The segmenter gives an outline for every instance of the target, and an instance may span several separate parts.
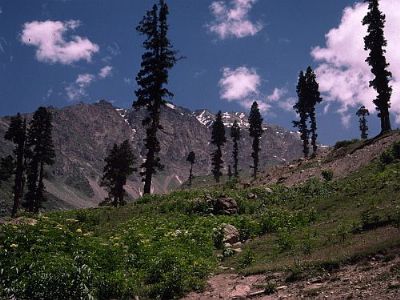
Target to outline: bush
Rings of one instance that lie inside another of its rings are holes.
[[[330,181],[333,179],[333,171],[331,170],[323,170],[321,174],[325,181],[329,182]]]
[[[357,143],[360,140],[356,139],[351,139],[353,140],[344,140],[336,142],[335,146],[334,144],[334,149],[336,150],[340,148],[346,147],[353,144]]]
[[[247,248],[242,254],[239,260],[239,266],[242,268],[246,268],[253,264],[253,263],[255,259],[254,253],[251,249]]]

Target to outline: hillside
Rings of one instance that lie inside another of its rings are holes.
[[[269,178],[260,178],[260,182],[252,185],[231,183],[217,187],[178,191],[165,195],[146,196],[124,207],[73,210],[65,212],[54,212],[33,218],[21,218],[11,221],[0,227],[0,267],[3,271],[0,281],[0,297],[39,299],[62,299],[66,297],[106,299],[168,299],[184,297],[188,299],[242,299],[315,298],[398,299],[400,292],[399,264],[400,260],[400,184],[398,178],[400,170],[400,134],[395,132],[386,136],[364,142],[340,143],[335,149],[307,162],[302,162],[303,166],[280,168],[280,172],[289,172],[294,175],[304,173],[304,163],[315,167],[315,176],[296,182],[265,183]],[[325,164],[341,166],[344,158],[356,160],[362,154],[365,158],[362,163],[341,176],[334,172],[333,180],[320,179],[320,175],[327,165],[319,169],[313,165],[323,160]],[[225,210],[221,210],[221,203],[225,203]]]
[[[120,109],[105,101],[94,104],[79,104],[59,109],[52,108],[54,129],[53,136],[56,153],[56,164],[47,170],[46,187],[51,201],[46,204],[47,208],[56,209],[94,207],[105,198],[105,193],[98,183],[101,175],[108,149],[116,142],[121,142],[126,139],[131,141],[138,159],[137,166],[141,163],[146,152],[143,143],[144,131],[141,123],[145,114],[144,110]],[[191,151],[195,151],[197,160],[194,170],[194,176],[203,176],[210,173],[210,154],[212,150],[209,141],[211,133],[210,124],[215,116],[207,111],[192,112],[186,109],[169,104],[163,109],[161,121],[164,128],[159,135],[162,150],[160,154],[162,162],[166,169],[155,176],[153,186],[155,193],[165,193],[179,187],[188,177],[189,167],[186,161],[187,154]],[[264,124],[266,130],[261,143],[262,147],[261,153],[262,169],[268,165],[274,165],[300,157],[301,153],[301,147],[297,134],[276,126]],[[251,163],[251,144],[246,130],[248,126],[245,114],[233,113],[225,113],[225,122],[228,127],[239,115],[244,133],[241,143],[240,167],[245,171]],[[12,151],[11,144],[3,140],[4,134],[8,127],[9,117],[0,118],[0,156],[8,154]],[[141,178],[136,175],[130,178],[126,188],[130,198],[134,199],[140,196],[142,188]],[[229,141],[224,150],[224,161],[228,164],[231,160],[231,145]],[[0,207],[4,215],[10,207],[11,202]],[[205,113],[208,117],[208,123],[203,122]],[[0,194],[3,201],[7,195]]]

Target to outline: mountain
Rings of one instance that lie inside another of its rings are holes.
[[[51,201],[46,205],[50,208],[78,208],[95,206],[104,199],[106,193],[98,184],[104,164],[103,160],[114,143],[128,139],[132,142],[137,158],[137,166],[143,161],[146,153],[143,142],[144,132],[141,123],[147,111],[142,110],[124,109],[115,107],[110,103],[103,100],[93,104],[80,103],[60,109],[50,108],[53,114],[53,138],[57,157],[54,166],[47,169],[46,176],[46,188]],[[197,160],[194,169],[194,176],[203,176],[211,173],[210,154],[214,148],[209,144],[212,123],[215,118],[214,114],[206,110],[191,111],[168,103],[162,110],[161,121],[163,128],[159,135],[161,150],[160,157],[165,169],[154,177],[153,192],[162,193],[178,188],[188,177],[189,166],[186,160],[188,152],[195,151]],[[301,157],[301,145],[298,134],[273,125],[264,124],[265,131],[261,143],[262,148],[260,158],[261,168],[286,162]],[[224,113],[224,122],[228,127],[232,125],[234,120],[238,121],[243,130],[243,137],[240,143],[240,166],[246,174],[251,164],[251,141],[246,129],[249,127],[245,113]],[[9,125],[10,117],[2,117],[0,121],[0,156],[11,153],[13,146],[2,138]],[[137,198],[142,193],[142,184],[140,176],[136,174],[129,179],[126,189],[131,198]],[[224,160],[226,166],[231,160],[232,143],[229,141],[224,149]],[[3,186],[0,196],[4,198],[8,195]],[[8,210],[9,203],[3,205],[3,212]],[[226,137],[230,140],[228,129]],[[25,116],[30,119],[31,114]]]

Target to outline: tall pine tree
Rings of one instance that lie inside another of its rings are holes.
[[[260,145],[260,139],[263,133],[263,130],[262,125],[263,119],[261,116],[258,106],[257,102],[253,102],[250,112],[249,119],[250,128],[249,129],[250,133],[250,137],[253,137],[252,148],[253,151],[251,155],[253,159],[253,178],[256,179],[258,171],[259,163],[259,151],[261,150]]]
[[[193,166],[196,160],[195,152],[191,151],[188,155],[187,160],[190,164],[189,182],[189,186],[193,185],[192,184],[193,174]]]
[[[239,143],[241,137],[241,133],[239,124],[238,124],[237,120],[235,120],[231,128],[231,136],[233,143],[233,150],[232,154],[233,162],[233,173],[234,177],[238,178],[239,174],[238,166],[239,158],[238,160],[239,152],[239,147],[238,143]]]
[[[310,119],[310,125],[311,143],[313,150],[313,155],[316,155],[317,149],[317,138],[318,136],[316,132],[317,131],[316,112],[315,108],[316,104],[319,104],[322,100],[319,90],[319,85],[316,80],[316,76],[314,72],[310,66],[306,69],[305,80],[306,87],[305,91],[306,103],[308,115]]]
[[[294,127],[297,127],[300,133],[300,137],[303,143],[303,153],[305,158],[307,158],[309,154],[309,132],[307,124],[307,120],[308,116],[307,112],[306,93],[305,94],[306,88],[306,79],[303,71],[301,71],[299,75],[298,83],[296,89],[298,97],[298,101],[293,107],[298,115],[300,119],[297,121],[293,121]]]
[[[21,200],[23,196],[24,185],[25,175],[24,177],[25,169],[26,137],[27,126],[26,125],[26,119],[23,119],[19,113],[16,116],[11,118],[10,126],[5,134],[4,138],[7,140],[12,141],[15,145],[14,153],[15,157],[15,172],[13,191],[13,200],[12,217],[15,216],[20,206]]]
[[[31,212],[37,213],[46,199],[44,195],[45,189],[43,180],[44,178],[44,169],[45,165],[50,165],[54,164],[55,155],[53,142],[52,139],[52,116],[50,111],[43,107],[39,107],[37,111],[34,114],[27,132],[27,151],[26,151],[28,160],[27,169],[27,185],[28,191],[25,197],[25,203],[23,203],[27,210]]]
[[[141,165],[144,184],[144,194],[151,193],[152,176],[159,170],[163,170],[163,166],[158,155],[160,151],[160,144],[157,135],[158,130],[163,128],[160,124],[160,117],[161,107],[166,104],[166,98],[170,98],[174,95],[164,86],[168,83],[168,75],[169,71],[175,64],[177,60],[176,54],[167,36],[168,30],[167,18],[169,13],[167,4],[164,0],[160,0],[158,5],[154,5],[152,9],[147,12],[137,28],[138,32],[146,37],[143,45],[145,52],[142,56],[141,68],[136,78],[137,83],[139,87],[135,92],[138,100],[132,105],[137,108],[142,107],[146,107],[149,115],[143,120],[143,124],[146,128],[146,138],[144,139],[147,150],[146,158],[145,162]]]
[[[109,154],[104,160],[106,164],[103,170],[103,175],[101,180],[100,185],[106,187],[108,194],[108,198],[115,207],[122,206],[127,202],[124,201],[125,191],[124,186],[126,185],[127,179],[136,169],[134,168],[134,164],[136,160],[131,146],[128,140],[126,140],[120,145],[114,144],[114,145]]]
[[[368,137],[368,128],[367,121],[366,117],[369,116],[369,112],[367,108],[365,106],[361,106],[357,111],[356,114],[359,118],[359,126],[361,134],[361,139],[367,139]]]
[[[388,84],[392,76],[391,72],[387,69],[389,65],[387,62],[385,57],[387,42],[384,36],[385,16],[379,9],[379,0],[364,0],[370,5],[368,7],[369,11],[361,23],[368,26],[368,34],[364,38],[365,50],[369,50],[369,57],[365,60],[371,67],[371,71],[375,77],[374,79],[370,81],[370,86],[374,88],[378,93],[377,98],[373,101],[376,106],[381,123],[381,133],[383,133],[391,130],[391,126],[389,110],[390,106],[390,100],[392,92],[392,87]]]
[[[220,110],[216,115],[216,119],[212,126],[212,134],[211,143],[217,147],[215,151],[212,154],[212,165],[213,167],[212,172],[217,183],[219,183],[222,174],[221,170],[223,167],[222,152],[222,148],[226,141],[225,132],[225,128],[222,119],[222,114]]]

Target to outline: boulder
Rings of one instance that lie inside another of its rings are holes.
[[[223,224],[223,229],[222,227],[223,235],[223,242],[224,244],[228,243],[231,245],[235,244],[239,242],[240,242],[240,234],[237,228],[234,226],[230,224]]]
[[[213,203],[213,208],[215,213],[219,214],[223,214],[230,215],[238,213],[238,207],[237,203],[233,198],[225,197],[221,197],[219,198],[214,200]]]

